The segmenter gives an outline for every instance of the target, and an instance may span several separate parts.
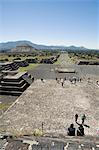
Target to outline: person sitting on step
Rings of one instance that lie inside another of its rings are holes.
[[[74,124],[70,124],[70,128],[69,126],[67,134],[70,136],[75,136],[75,131]]]

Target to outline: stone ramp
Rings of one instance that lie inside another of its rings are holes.
[[[85,134],[88,135],[93,135],[97,136],[97,135],[99,131],[98,129],[99,125],[99,115],[98,117],[99,112],[98,108],[99,104],[98,102],[99,94],[99,89],[97,86],[93,85],[86,85],[88,84],[84,82],[82,83],[78,83],[75,85],[69,83],[71,82],[67,81],[66,82],[63,88],[60,83],[59,85],[55,80],[46,80],[43,82],[40,80],[36,80],[17,100],[4,114],[0,120],[1,124],[6,130],[7,131],[17,134],[31,134],[36,129],[42,129],[42,121],[44,124],[44,132],[50,133],[51,132],[61,133],[66,134],[67,131],[66,131],[70,124],[73,123],[75,124],[75,127],[77,127],[74,120],[74,116],[77,112],[81,118],[81,116],[84,112],[85,113],[87,117],[86,124],[90,126],[90,129],[86,128],[85,129]],[[79,117],[79,121],[80,123],[80,119]],[[87,89],[87,94],[86,92]]]

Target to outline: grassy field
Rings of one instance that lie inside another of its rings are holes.
[[[25,67],[21,67],[17,70],[20,72],[28,71],[28,70],[36,68],[39,64],[29,64],[29,66]]]

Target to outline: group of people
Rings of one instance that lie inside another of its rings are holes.
[[[66,77],[62,79],[61,78],[57,79],[59,78],[56,78],[57,83],[61,83],[62,84],[62,88],[63,87],[65,80],[66,82]]]
[[[76,84],[77,81],[80,82],[82,81],[82,78],[79,78],[73,77],[68,79],[69,80],[72,84]],[[61,83],[62,87],[63,87],[65,82],[67,79],[67,78],[66,77],[62,78],[57,78],[56,76],[56,79],[57,83]]]
[[[88,125],[84,124],[86,118],[85,113],[82,117],[82,123],[81,124],[77,122],[78,118],[78,114],[76,114],[75,117],[75,121],[77,124],[78,126],[79,124],[77,131],[77,136],[84,136],[85,135],[84,130],[84,126],[90,128]],[[68,128],[68,130],[67,135],[71,136],[75,136],[76,134],[75,135],[76,131],[76,130],[73,123],[69,125],[71,126]]]
[[[31,77],[31,78],[34,83],[35,78],[34,80],[34,77]],[[44,82],[44,80],[45,79],[41,78],[41,82]]]

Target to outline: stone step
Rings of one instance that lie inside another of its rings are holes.
[[[29,84],[25,83],[20,87],[12,86],[6,85],[8,86],[2,86],[1,84],[0,88],[1,92],[3,90],[7,91],[5,90],[10,91],[23,91],[29,86],[27,85]]]
[[[4,70],[12,70],[11,66],[7,65],[8,66],[3,66]]]
[[[15,149],[17,145],[19,149],[21,149],[25,148],[26,145],[27,149],[25,150],[99,150],[99,146],[96,141],[90,141],[91,139],[87,137],[87,141],[85,136],[82,141],[82,139],[78,137],[76,138],[74,137],[73,139],[69,137],[64,138],[66,139],[56,138],[56,141],[55,138],[50,138],[44,137],[46,138],[38,137],[40,138],[30,137],[22,137],[24,138],[20,137],[22,138],[18,138],[12,139],[14,138],[9,139],[8,137],[7,142],[6,142],[5,138],[4,141],[1,141],[0,139],[0,143],[2,146],[1,145],[2,149],[4,146],[6,149],[7,150],[11,150],[8,148],[13,147],[13,150],[15,150]],[[94,139],[94,138],[95,137],[91,138]]]
[[[0,90],[0,94],[3,95],[10,95],[15,96],[19,96],[23,93],[20,91],[9,91],[5,90],[7,91],[3,90]]]
[[[95,147],[90,146],[89,148],[84,146],[85,147],[81,147],[81,145],[74,143],[72,145],[68,145],[67,147],[62,144],[54,145],[47,144],[41,145],[43,144],[38,145],[40,144],[36,145],[32,145],[32,150],[50,150],[48,149],[53,150],[97,150],[97,148]]]
[[[7,82],[19,82],[23,79],[21,77],[19,78],[3,78],[2,81]]]
[[[24,85],[25,81],[23,80],[22,80],[18,82],[11,82],[1,81],[1,85],[4,86],[15,86],[22,87],[20,86]]]

